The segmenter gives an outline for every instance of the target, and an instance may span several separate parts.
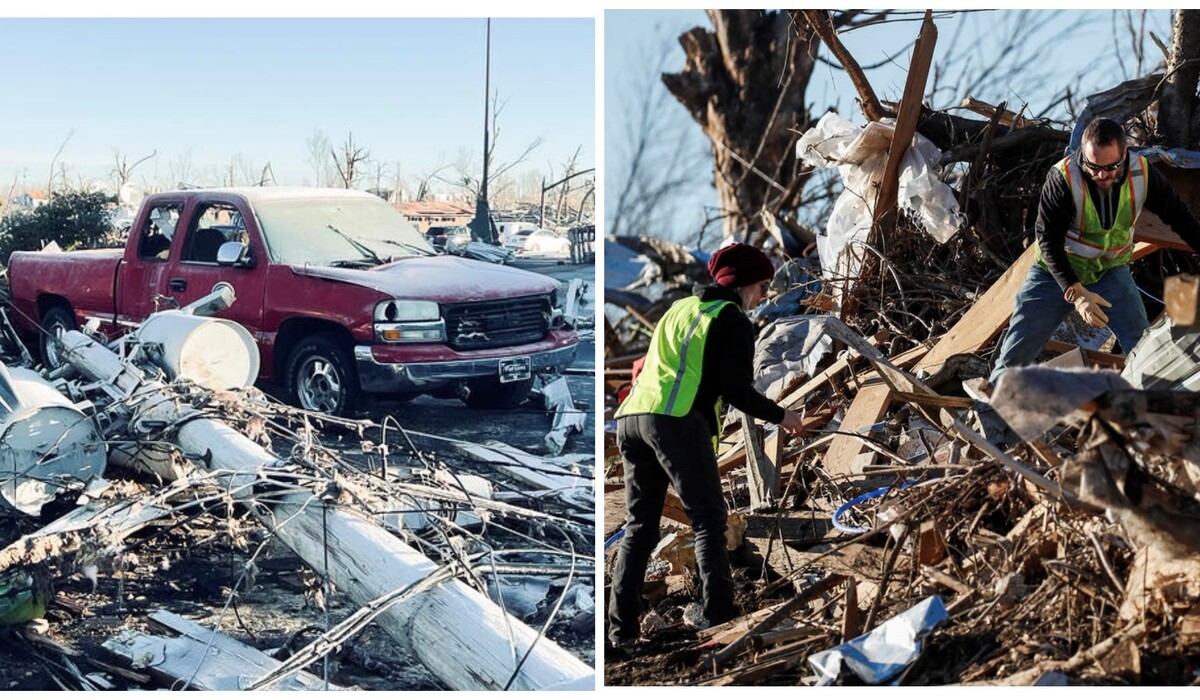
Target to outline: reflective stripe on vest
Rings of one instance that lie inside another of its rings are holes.
[[[690,297],[675,303],[660,320],[654,332],[644,366],[629,394],[616,412],[616,417],[644,413],[649,413],[679,417],[686,415],[692,408],[700,382],[707,334],[712,322],[724,307],[733,302],[722,300],[701,303],[698,297]]]
[[[1117,210],[1114,214],[1111,228],[1104,229],[1094,203],[1089,195],[1083,173],[1075,157],[1067,157],[1055,165],[1063,175],[1072,194],[1076,215],[1066,233],[1064,247],[1073,270],[1084,285],[1094,284],[1107,270],[1127,263],[1132,257],[1134,228],[1144,203],[1148,184],[1148,164],[1144,157],[1134,156],[1129,159],[1127,176],[1119,191]],[[1045,267],[1044,258],[1039,244],[1037,262]]]

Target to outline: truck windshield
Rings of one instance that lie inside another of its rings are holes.
[[[282,264],[347,265],[360,260],[368,266],[396,258],[436,254],[411,223],[386,203],[375,198],[330,197],[258,201],[256,208],[263,235],[273,256]]]

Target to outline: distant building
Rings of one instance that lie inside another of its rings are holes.
[[[8,201],[9,205],[21,209],[33,209],[49,202],[49,195],[45,190],[29,189],[22,193],[13,195]]]
[[[474,208],[455,203],[436,201],[412,201],[397,203],[393,205],[397,210],[413,223],[422,233],[432,225],[467,225],[474,216]]]

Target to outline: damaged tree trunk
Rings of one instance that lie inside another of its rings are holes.
[[[256,500],[254,490],[266,472],[285,466],[283,461],[221,421],[213,420],[174,398],[160,383],[136,378],[115,354],[75,330],[64,334],[65,356],[82,374],[95,381],[111,382],[118,390],[137,396],[138,414],[133,421],[177,427],[172,438],[188,455],[201,455],[232,499],[246,504],[296,553],[361,606],[389,592],[407,589],[433,574],[438,565],[364,517],[339,506],[333,493],[329,503],[300,485],[294,493],[266,504]],[[588,681],[595,671],[566,651],[507,614],[484,595],[458,580],[450,580],[392,607],[378,617],[380,625],[398,642],[406,646],[452,689],[539,689],[567,682]]]
[[[1182,10],[1176,10],[1173,26],[1171,49],[1160,104],[1160,128],[1167,147],[1196,148],[1195,136],[1200,133],[1193,122],[1197,116],[1194,108],[1200,71],[1200,16],[1200,10]]]
[[[724,218],[724,233],[748,240],[752,231],[760,230],[759,211],[782,212],[799,207],[802,185],[808,179],[794,153],[794,143],[810,121],[805,102],[806,86],[813,71],[818,37],[806,24],[795,24],[786,12],[749,10],[709,10],[713,32],[697,27],[678,38],[687,57],[684,70],[661,76],[666,88],[681,102],[713,143],[714,174],[720,210]]]

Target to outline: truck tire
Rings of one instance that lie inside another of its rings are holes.
[[[468,391],[464,403],[471,409],[510,409],[515,408],[524,402],[528,396],[533,386],[533,378],[507,383],[501,383],[496,379],[471,380],[467,382]]]
[[[299,343],[291,354],[286,375],[289,394],[296,405],[306,409],[341,416],[349,415],[357,406],[360,395],[360,390],[352,356],[337,337],[327,334],[318,334],[306,338]]]
[[[48,369],[56,369],[64,363],[58,352],[52,348],[50,341],[56,334],[58,329],[67,330],[77,330],[78,328],[73,311],[68,306],[57,304],[48,308],[43,315],[40,323],[42,330],[39,334],[39,349],[42,365]]]

